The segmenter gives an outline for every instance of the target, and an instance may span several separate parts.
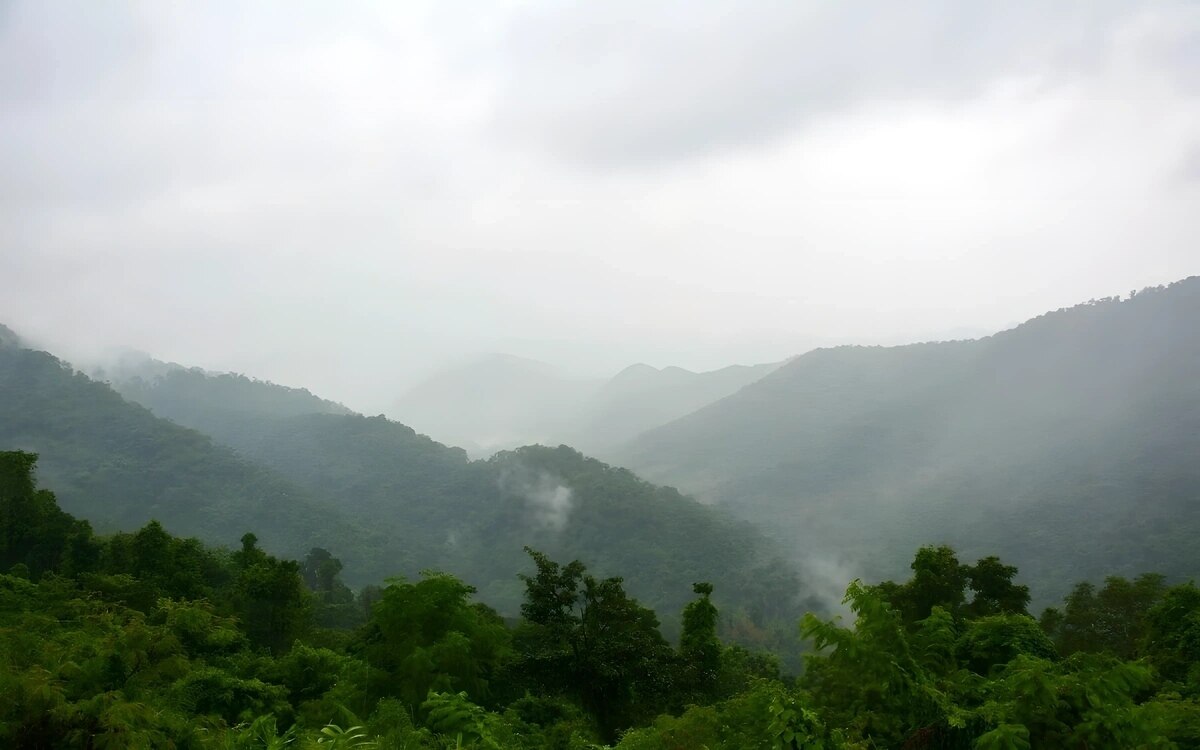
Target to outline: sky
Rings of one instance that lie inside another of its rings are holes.
[[[163,359],[305,387],[368,413],[383,411],[407,387],[444,364],[491,351],[536,358],[580,374],[609,375],[634,362],[702,369],[782,359],[820,345],[905,342],[986,335],[1052,309],[1200,274],[1200,3],[1185,1],[658,2],[122,2],[0,0],[0,321],[40,345],[79,361],[126,346]]]

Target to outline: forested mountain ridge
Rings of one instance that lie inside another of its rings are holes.
[[[1076,585],[1059,609],[1047,609],[1037,621],[1028,614],[1029,588],[1013,582],[1018,570],[993,556],[964,564],[950,547],[921,547],[912,561],[910,578],[869,586],[854,580],[846,590],[853,623],[804,614],[799,631],[814,647],[799,678],[781,674],[776,656],[722,642],[712,582],[694,583],[677,639],[665,637],[655,614],[628,593],[619,577],[599,578],[578,560],[563,564],[532,548],[523,567],[520,618],[505,620],[455,577],[437,572],[352,593],[340,580],[341,561],[315,548],[300,562],[270,556],[248,532],[235,552],[172,535],[154,521],[131,533],[96,535],[87,522],[61,510],[53,492],[35,482],[36,454],[0,451],[0,743],[15,750],[103,748],[455,750],[634,750],[784,748],[855,750],[866,748],[1190,748],[1200,743],[1200,591],[1191,583],[1170,587],[1157,573]]]
[[[236,447],[247,438],[242,434],[249,426],[264,420],[320,413],[348,415],[355,413],[341,404],[315,396],[306,389],[285,386],[232,373],[215,373],[141,357],[131,361],[127,358],[118,365],[95,372],[97,379],[105,380],[126,399],[146,407],[159,416],[207,434],[222,443]]]
[[[859,571],[870,576],[892,576],[914,544],[946,540],[971,553],[987,548],[1018,561],[1034,583],[1093,578],[1107,571],[1128,574],[1151,568],[1182,577],[1200,572],[1200,553],[1178,555],[1182,540],[1200,532],[1200,312],[1200,278],[1190,278],[1167,287],[1145,290],[1125,300],[1110,298],[1043,315],[1013,329],[983,339],[893,347],[845,347],[811,351],[730,397],[634,439],[615,458],[653,481],[669,483],[721,503],[794,543],[805,555],[862,561]]]
[[[126,401],[106,385],[95,381],[47,353],[10,345],[0,345],[0,447],[39,452],[42,481],[56,485],[63,507],[103,528],[130,529],[157,517],[176,533],[198,536],[216,544],[233,544],[248,528],[260,528],[263,542],[272,549],[302,551],[309,546],[346,547],[345,556],[365,573],[385,574],[382,569],[368,571],[369,561],[350,548],[373,538],[373,533],[346,520],[341,513],[275,473],[239,458],[232,449],[214,443],[210,437],[160,418],[141,406]]]
[[[0,346],[20,346],[22,342],[20,338],[10,329],[6,326],[0,324]]]
[[[479,462],[389,419],[339,413],[340,408],[300,390],[180,368],[152,381],[124,381],[129,396],[145,398],[164,413],[157,416],[45,353],[7,345],[0,348],[0,448],[38,451],[45,480],[59,486],[64,507],[106,528],[130,529],[156,517],[172,532],[195,535],[211,543],[232,544],[249,528],[261,529],[263,545],[272,552],[300,556],[313,545],[330,549],[346,563],[345,578],[356,586],[432,568],[454,573],[482,589],[496,605],[514,612],[522,590],[516,574],[525,563],[524,545],[582,558],[601,572],[630,569],[629,588],[671,618],[686,599],[691,581],[703,578],[722,583],[729,607],[766,638],[763,625],[799,611],[803,590],[789,565],[774,565],[763,537],[748,525],[567,448],[526,447]],[[212,429],[217,441],[188,427]],[[300,413],[306,408],[327,409],[327,413]],[[247,408],[221,408],[224,400]]]

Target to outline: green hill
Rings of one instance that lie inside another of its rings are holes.
[[[211,373],[170,363],[163,363],[143,355],[136,358],[124,357],[118,365],[96,373],[97,379],[106,380],[125,398],[151,409],[155,414],[200,431],[223,443],[235,443],[246,425],[260,419],[268,419],[316,413],[349,414],[354,413],[343,405],[317,397],[304,388],[293,388],[230,373]]]
[[[910,549],[923,542],[950,542],[969,556],[987,549],[1014,563],[1050,597],[1052,582],[1155,570],[1182,577],[1200,573],[1200,552],[1180,556],[1200,527],[1200,277],[1145,291],[1123,301],[1113,297],[1043,315],[1014,329],[984,339],[890,347],[846,347],[812,351],[723,400],[639,437],[619,450],[617,458],[646,477],[698,493],[765,527],[807,559],[836,559],[869,576],[897,576]]]
[[[344,549],[359,575],[385,575],[383,568],[372,568],[370,557],[356,553],[362,542],[375,538],[369,527],[356,525],[334,508],[277,474],[249,462],[205,435],[160,418],[138,405],[127,402],[110,388],[87,377],[47,353],[0,344],[0,447],[39,452],[42,481],[55,486],[64,509],[88,519],[101,528],[132,529],[158,518],[174,533],[197,536],[215,544],[235,545],[243,533],[254,528],[268,548],[299,555],[314,545]]]
[[[155,517],[174,533],[193,535],[214,543],[234,544],[243,532],[254,528],[268,549],[300,558],[312,546],[326,547],[346,563],[345,579],[357,585],[431,568],[451,572],[478,586],[490,602],[514,612],[522,590],[516,574],[526,566],[525,544],[564,557],[578,557],[600,573],[628,572],[628,589],[672,619],[687,600],[694,580],[717,582],[731,611],[761,624],[799,612],[801,588],[791,568],[771,560],[762,536],[749,525],[566,448],[527,447],[478,462],[384,417],[363,417],[302,391],[244,378],[174,368],[152,380],[129,380],[116,383],[131,398],[144,398],[157,413],[127,401],[107,385],[90,379],[46,353],[0,346],[0,447],[39,452],[44,480],[57,486],[64,509],[107,527],[129,530]],[[211,429],[213,439],[188,427]]]

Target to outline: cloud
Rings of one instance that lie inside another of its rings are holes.
[[[441,361],[483,351],[505,351],[591,375],[609,375],[637,361],[697,369],[786,358],[817,344],[902,342],[964,327],[989,331],[1053,308],[1195,274],[1196,133],[1200,131],[1200,6],[1187,2],[981,4],[930,0],[905,4],[821,3],[369,4],[219,3],[3,3],[0,11],[0,321],[58,351],[125,344],[165,359],[298,385],[375,414]]]
[[[548,473],[540,470],[535,471],[526,467],[507,467],[502,473],[499,482],[502,491],[523,500],[535,525],[557,532],[565,528],[573,508],[573,491],[559,480]]]
[[[1183,3],[1157,5],[1152,10],[1127,3],[965,3],[943,0],[914,3],[853,2],[647,3],[628,1],[596,4],[537,3],[510,19],[503,40],[496,126],[510,138],[584,165],[623,167],[654,166],[716,151],[761,146],[786,136],[820,116],[849,112],[867,101],[961,101],[984,93],[1000,79],[1029,76],[1070,78],[1097,74],[1129,26],[1156,22],[1173,29],[1194,21],[1195,8]],[[1169,48],[1151,50],[1163,69],[1195,67],[1197,54],[1186,36],[1176,33]]]

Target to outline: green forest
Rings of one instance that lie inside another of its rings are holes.
[[[516,575],[527,566],[526,544],[563,559],[584,558],[598,576],[622,575],[631,594],[659,613],[668,632],[675,635],[693,581],[712,581],[717,599],[729,616],[722,628],[742,644],[775,648],[798,665],[788,624],[811,607],[796,568],[749,523],[566,447],[528,446],[472,462],[462,450],[442,445],[395,421],[349,413],[300,389],[176,368],[160,379],[122,382],[120,393],[45,352],[22,347],[16,340],[0,344],[0,448],[37,452],[41,480],[54,488],[63,508],[105,531],[135,530],[154,518],[169,531],[216,545],[231,545],[252,528],[265,552],[298,559],[315,547],[330,550],[345,563],[345,583],[358,589],[399,574],[415,579],[426,568],[450,573],[479,590],[481,598],[508,616],[518,613],[524,591]]]
[[[914,548],[930,540],[948,543],[974,556],[996,554],[1019,562],[1038,604],[1048,604],[1070,592],[1071,581],[1155,570],[1184,579],[1200,574],[1195,538],[1200,534],[1200,378],[1200,276],[1173,283],[1052,311],[985,338],[886,347],[846,346],[809,351],[729,397],[641,435],[614,456],[604,456],[654,482],[665,483],[718,504],[769,531],[779,541],[814,556],[843,555],[857,563],[856,574],[890,578],[905,565]]]
[[[171,535],[154,520],[134,532],[103,535],[59,507],[55,495],[35,482],[36,454],[0,452],[0,744],[15,748],[714,748],[1186,748],[1200,745],[1200,590],[1192,583],[1175,584],[1154,573],[1075,584],[1061,605],[1031,616],[1029,590],[1016,582],[1017,569],[992,556],[967,564],[945,545],[917,549],[907,581],[848,582],[844,617],[808,613],[792,624],[793,638],[807,645],[802,669],[784,669],[777,655],[722,641],[713,582],[693,582],[674,637],[665,636],[656,614],[628,592],[621,578],[596,576],[582,563],[526,548],[519,617],[503,618],[464,581],[433,569],[353,591],[342,582],[343,563],[327,549],[314,548],[299,561],[264,553],[251,529],[233,550]]]

